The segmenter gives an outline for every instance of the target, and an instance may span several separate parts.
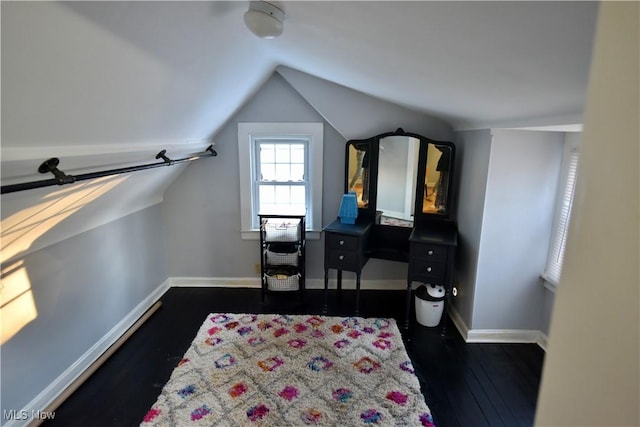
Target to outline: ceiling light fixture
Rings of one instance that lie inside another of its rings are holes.
[[[272,39],[282,34],[284,26],[283,25],[286,15],[282,10],[270,3],[265,1],[250,1],[249,10],[244,15],[244,21],[249,30],[257,36],[261,38]]]

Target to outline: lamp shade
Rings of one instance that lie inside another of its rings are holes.
[[[356,219],[358,215],[358,208],[356,194],[355,192],[350,192],[343,195],[342,198],[339,209],[339,213],[338,215],[341,223],[348,224],[355,224]]]
[[[283,11],[268,2],[260,1],[251,1],[249,9],[244,15],[244,22],[248,29],[257,36],[261,38],[265,38],[269,39],[274,38],[282,34],[284,27],[283,22],[286,17]]]

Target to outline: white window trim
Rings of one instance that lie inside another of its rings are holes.
[[[241,210],[240,221],[241,239],[254,240],[260,239],[258,231],[252,227],[252,204],[254,199],[252,180],[252,164],[254,157],[252,146],[253,139],[273,136],[307,138],[309,142],[308,151],[310,182],[309,212],[307,212],[307,239],[319,239],[322,228],[322,189],[323,167],[323,123],[312,122],[278,123],[267,123],[243,122],[238,124],[239,177],[240,181],[240,200]]]
[[[553,292],[556,291],[561,274],[562,266],[564,259],[564,251],[566,244],[566,234],[569,228],[572,214],[571,212],[575,193],[575,186],[577,178],[577,171],[579,160],[579,143],[574,139],[572,142],[566,142],[564,148],[560,179],[554,214],[553,225],[545,271],[541,276],[544,281],[545,288]],[[562,213],[565,200],[569,203],[569,207],[568,212]],[[553,260],[559,256],[560,258],[560,263]]]

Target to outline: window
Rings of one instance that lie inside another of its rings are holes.
[[[280,139],[261,138],[254,140],[255,155],[253,184],[254,204],[257,208],[257,212],[267,212],[306,211],[306,196],[308,192],[308,182],[307,139],[294,139],[290,140]]]
[[[577,143],[566,143],[563,158],[561,178],[552,234],[546,268],[543,277],[553,287],[557,286],[561,275],[567,236],[574,197],[575,185],[576,183],[579,154]]]
[[[307,231],[321,231],[323,128],[323,123],[238,123],[238,130],[242,239],[258,239],[258,212],[282,213],[306,211]]]

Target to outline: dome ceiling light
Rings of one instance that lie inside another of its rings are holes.
[[[272,39],[282,34],[284,26],[283,25],[286,15],[282,10],[270,3],[265,1],[250,1],[249,10],[244,15],[244,21],[249,30],[254,34],[261,38]]]

